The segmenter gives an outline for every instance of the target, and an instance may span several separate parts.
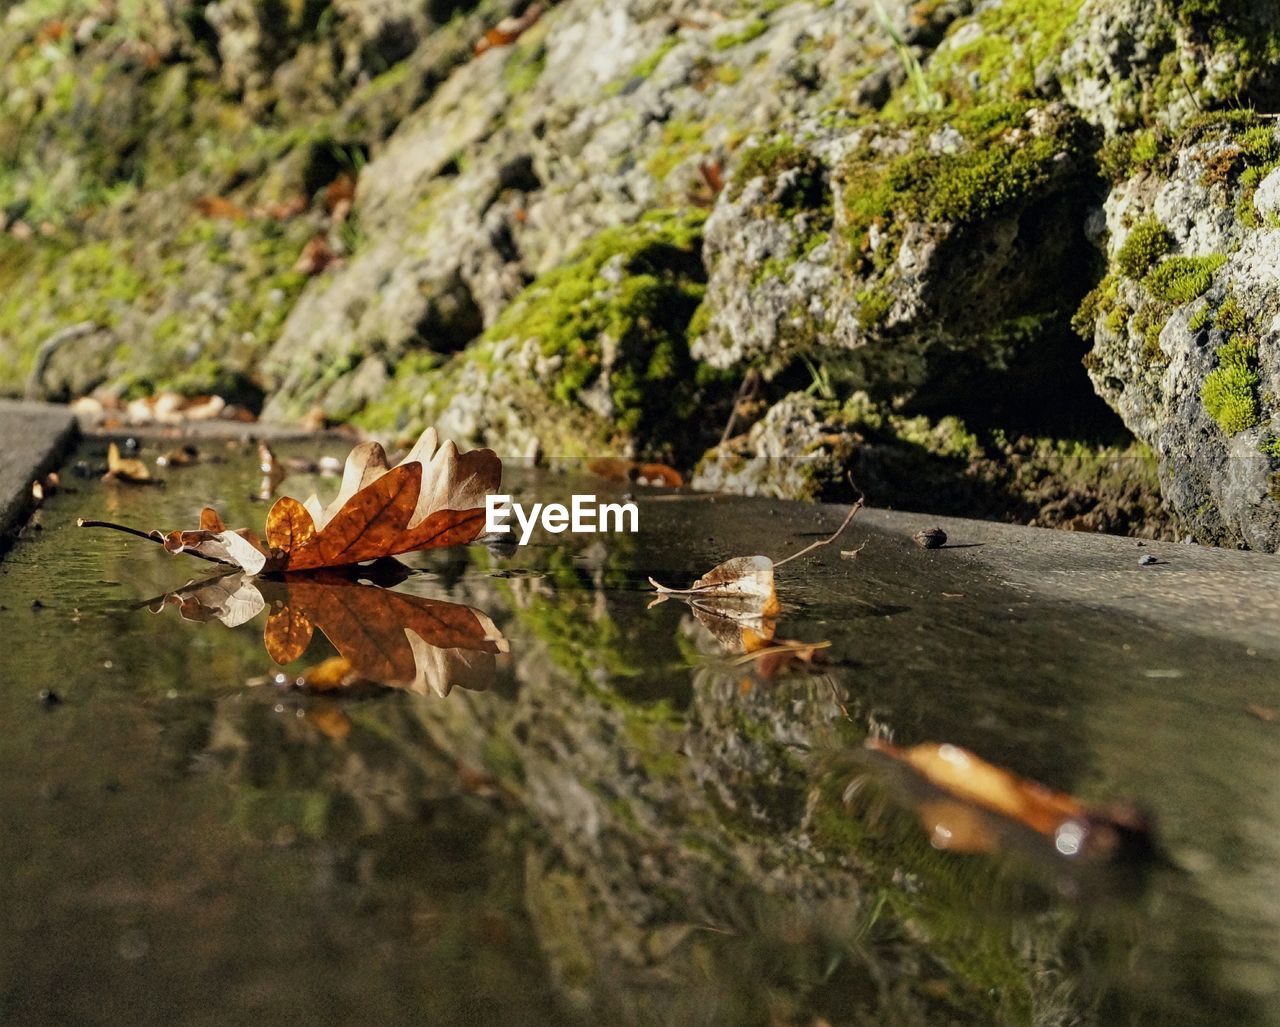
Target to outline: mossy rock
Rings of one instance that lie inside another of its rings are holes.
[[[706,287],[701,251],[705,211],[676,209],[652,212],[634,224],[601,231],[567,261],[535,278],[478,341],[444,365],[427,368],[408,362],[397,369],[392,386],[398,396],[419,388],[419,409],[426,418],[454,424],[461,435],[525,452],[518,438],[537,439],[543,451],[557,456],[588,456],[620,451],[689,461],[716,425],[705,416],[708,409],[727,412],[729,384],[725,376],[701,365],[689,355],[689,329]],[[374,426],[383,415],[364,413],[360,419]],[[486,394],[483,405],[469,401],[478,388]]]

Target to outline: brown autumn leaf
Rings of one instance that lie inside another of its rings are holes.
[[[332,248],[323,234],[317,234],[305,244],[301,253],[293,268],[294,272],[308,276],[314,276],[319,274],[341,258]]]
[[[385,451],[376,441],[359,444],[348,457],[337,497],[324,508],[314,495],[304,503],[290,497],[279,498],[267,515],[265,546],[250,530],[227,531],[213,511],[206,508],[197,531],[148,532],[109,522],[81,519],[80,526],[113,528],[162,544],[170,553],[186,552],[250,572],[292,572],[349,565],[426,549],[464,544],[484,533],[485,497],[501,485],[501,460],[489,449],[459,453],[452,441],[441,444],[435,428],[428,428],[402,462],[389,468]]]
[[[544,10],[543,3],[532,3],[522,16],[505,18],[489,29],[485,33],[473,46],[474,55],[478,56],[493,48],[511,45],[540,18]]]
[[[241,220],[247,217],[247,212],[238,204],[224,197],[210,195],[197,198],[194,202],[194,206],[198,213],[207,218],[218,220]]]
[[[659,463],[644,463],[618,458],[600,458],[588,462],[587,467],[589,471],[606,480],[622,483],[634,483],[653,486],[680,487],[684,484],[683,476],[676,470],[668,465]]]
[[[906,769],[928,787],[928,793],[918,800],[916,810],[935,847],[964,852],[992,851],[1000,846],[1000,822],[983,820],[981,810],[1027,829],[1050,841],[1058,854],[1069,858],[1148,854],[1153,848],[1149,824],[1131,805],[1092,807],[1065,793],[1058,792],[981,759],[972,752],[951,744],[924,743],[903,749],[880,739],[870,738],[866,747]]]
[[[322,201],[325,208],[331,215],[345,208],[349,210],[356,194],[356,178],[349,173],[342,173],[326,186],[323,192]]]
[[[147,467],[143,461],[134,457],[127,458],[122,456],[118,446],[115,442],[111,442],[108,447],[107,460],[107,470],[104,476],[104,480],[112,480],[136,484],[152,484],[153,480]]]
[[[773,617],[780,609],[774,585],[774,563],[766,556],[734,557],[717,566],[685,589],[670,588],[649,577],[649,582],[659,593],[660,601],[670,596],[683,598],[697,608],[705,609],[721,617],[736,621]]]
[[[161,536],[160,540],[166,551],[176,554],[187,552],[205,559],[238,567],[251,575],[261,572],[266,565],[269,556],[254,533],[246,529],[234,531],[227,529],[216,511],[207,507],[201,511],[200,528],[196,530],[175,530]]]
[[[495,654],[508,652],[506,639],[486,615],[470,607],[359,583],[337,574],[289,577],[280,582],[258,582],[258,588],[273,607],[263,634],[268,654],[279,664],[289,663],[303,656],[316,628],[335,646],[345,664],[325,663],[303,675],[300,687],[329,692],[368,683],[445,696],[454,686],[483,691],[493,678]]]

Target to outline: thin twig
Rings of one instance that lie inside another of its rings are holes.
[[[737,420],[739,405],[755,393],[758,377],[755,368],[750,368],[745,374],[734,399],[729,418],[721,437],[719,445],[723,446],[730,437]]]
[[[812,543],[799,551],[784,559],[774,562],[775,569],[818,548],[828,545],[837,540],[851,522],[856,514],[864,505],[865,496],[859,491],[859,495],[840,527],[829,537]]]
[[[839,694],[834,681],[830,675],[823,675],[827,682],[831,690],[833,700],[847,721],[853,722],[853,718],[851,717],[845,704],[840,698]]]

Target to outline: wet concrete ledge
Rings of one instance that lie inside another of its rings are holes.
[[[0,550],[4,547],[13,531],[25,521],[34,505],[31,490],[32,482],[58,467],[79,437],[79,429],[74,417],[66,407],[33,402],[0,400]]]
[[[896,536],[904,545],[904,558],[955,561],[1023,595],[1079,605],[1137,619],[1169,631],[1228,639],[1258,651],[1280,651],[1280,555],[1209,548],[1190,544],[1144,541],[1128,538],[871,509],[860,512],[854,526]],[[941,526],[949,536],[946,547],[929,551],[918,550],[909,540],[918,530]],[[854,545],[860,532],[851,530],[841,546]],[[830,517],[842,516],[841,508],[831,507]]]

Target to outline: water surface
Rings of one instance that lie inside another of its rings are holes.
[[[1280,703],[1278,661],[1232,645],[1014,593],[947,549],[927,553],[855,522],[846,539],[780,570],[777,638],[830,643],[821,665],[773,668],[744,656],[733,631],[716,636],[679,601],[650,608],[649,576],[681,586],[730,555],[786,555],[839,524],[840,510],[642,491],[638,537],[544,537],[506,557],[479,547],[411,556],[412,571],[385,596],[370,584],[260,588],[262,611],[234,626],[201,619],[199,580],[218,570],[126,536],[75,529],[78,514],[165,529],[195,526],[201,505],[216,505],[230,525],[263,524],[253,449],[208,441],[198,465],[167,470],[165,488],[135,488],[71,476],[0,566],[3,639],[0,758],[0,1021],[18,1023],[720,1022],[725,1023],[1280,1023],[1279,724],[1262,718]],[[1135,800],[1155,816],[1165,859],[1146,869],[1064,860],[1014,835],[993,855],[936,851],[893,780],[863,754],[870,731],[904,744],[943,740],[1092,802]],[[387,628],[398,617],[435,643],[408,653],[419,681],[321,694],[288,684],[338,651],[402,667],[408,635]],[[617,487],[549,474],[514,474],[514,492],[537,501]],[[301,655],[269,645],[268,617],[301,611],[315,630]],[[282,485],[287,494],[333,493],[337,481],[298,473]],[[77,459],[102,461],[93,443]]]

